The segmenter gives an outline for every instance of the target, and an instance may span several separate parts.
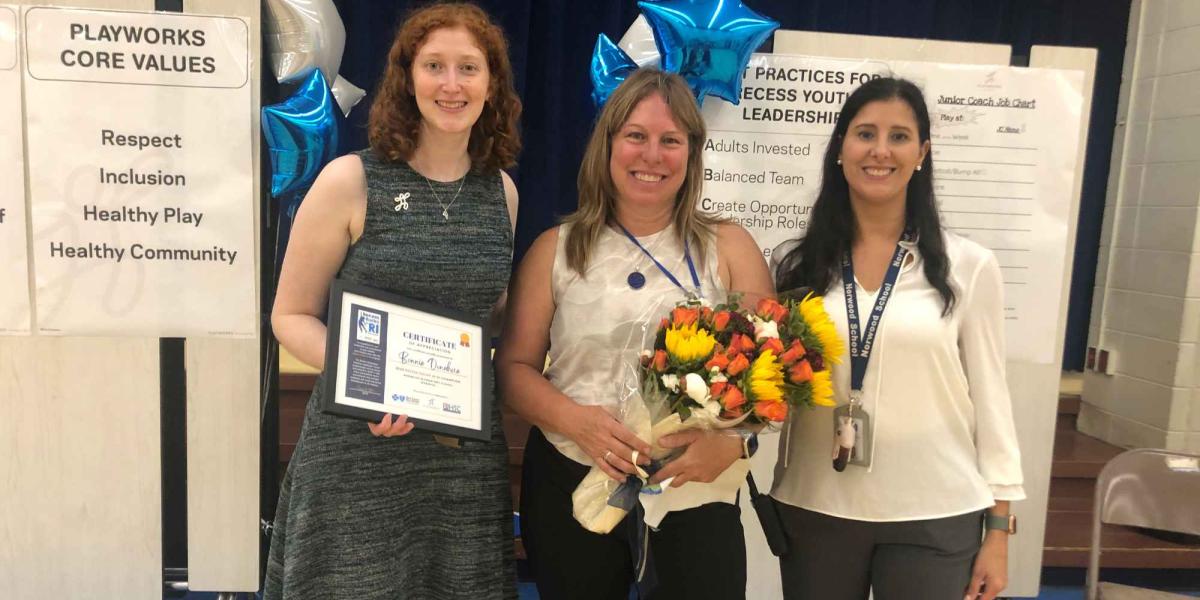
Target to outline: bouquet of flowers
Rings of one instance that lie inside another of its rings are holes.
[[[644,350],[641,357],[641,394],[654,415],[661,417],[677,416],[681,424],[693,420],[720,428],[746,423],[771,425],[783,422],[792,407],[816,405],[833,406],[830,364],[840,360],[843,344],[823,307],[821,298],[810,293],[802,301],[763,299],[751,310],[740,309],[737,298],[714,308],[692,304],[678,305],[659,325],[652,349]]]
[[[801,300],[761,299],[752,310],[741,307],[739,295],[732,295],[726,303],[711,307],[695,300],[678,304],[652,329],[646,326],[639,360],[632,365],[627,405],[621,420],[636,434],[651,443],[652,472],[673,454],[656,443],[662,436],[693,428],[726,429],[741,426],[772,426],[783,422],[794,407],[834,405],[830,365],[839,361],[844,344],[823,308],[822,298],[810,293]],[[576,489],[573,499],[575,517],[585,528],[598,533],[610,532],[636,502],[638,494],[659,493],[657,486],[644,485],[650,474],[644,471],[620,485],[595,467]]]

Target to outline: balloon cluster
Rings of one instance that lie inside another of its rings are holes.
[[[292,213],[322,167],[336,156],[341,124],[350,111],[363,97],[365,92],[338,74],[345,43],[345,29],[332,0],[265,0],[266,39],[275,77],[282,84],[297,84],[295,91],[283,102],[262,108],[262,125],[272,168],[271,195],[279,199],[282,210]]]
[[[742,74],[753,52],[779,27],[779,23],[755,12],[738,0],[644,0],[638,3],[642,13],[619,43],[615,45],[605,34],[600,34],[593,55],[590,72],[593,85],[593,99],[599,108],[614,90],[635,68],[656,62],[663,70],[680,74],[686,79],[700,103],[709,95],[715,95],[735,104],[739,104]]]

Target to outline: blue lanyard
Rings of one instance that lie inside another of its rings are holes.
[[[654,257],[623,225],[618,222],[617,225],[633,244],[637,246],[658,268],[671,282],[686,293],[690,295],[690,293],[669,270]],[[688,240],[685,237],[684,244],[684,254],[697,295],[702,296],[702,287],[690,253]]]
[[[890,298],[908,250],[898,244],[869,317],[865,329],[860,326],[856,293],[856,286],[850,250],[845,251],[842,260],[842,274],[849,331],[849,351],[851,362],[851,390],[850,395],[852,404],[860,403],[863,383],[872,348],[881,318]],[[901,240],[908,241],[910,237],[907,231]]]

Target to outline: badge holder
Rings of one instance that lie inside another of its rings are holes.
[[[870,415],[855,398],[848,404],[838,406],[833,413],[834,440],[833,457],[833,469],[838,472],[844,471],[847,465],[869,467],[871,463],[871,452],[869,443],[871,430]]]

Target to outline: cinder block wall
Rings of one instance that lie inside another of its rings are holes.
[[[1086,372],[1078,427],[1082,432],[1125,447],[1161,447],[1200,451],[1200,182],[1200,0],[1135,0],[1132,7],[1106,204],[1088,345],[1106,348],[1116,354],[1115,375]]]

